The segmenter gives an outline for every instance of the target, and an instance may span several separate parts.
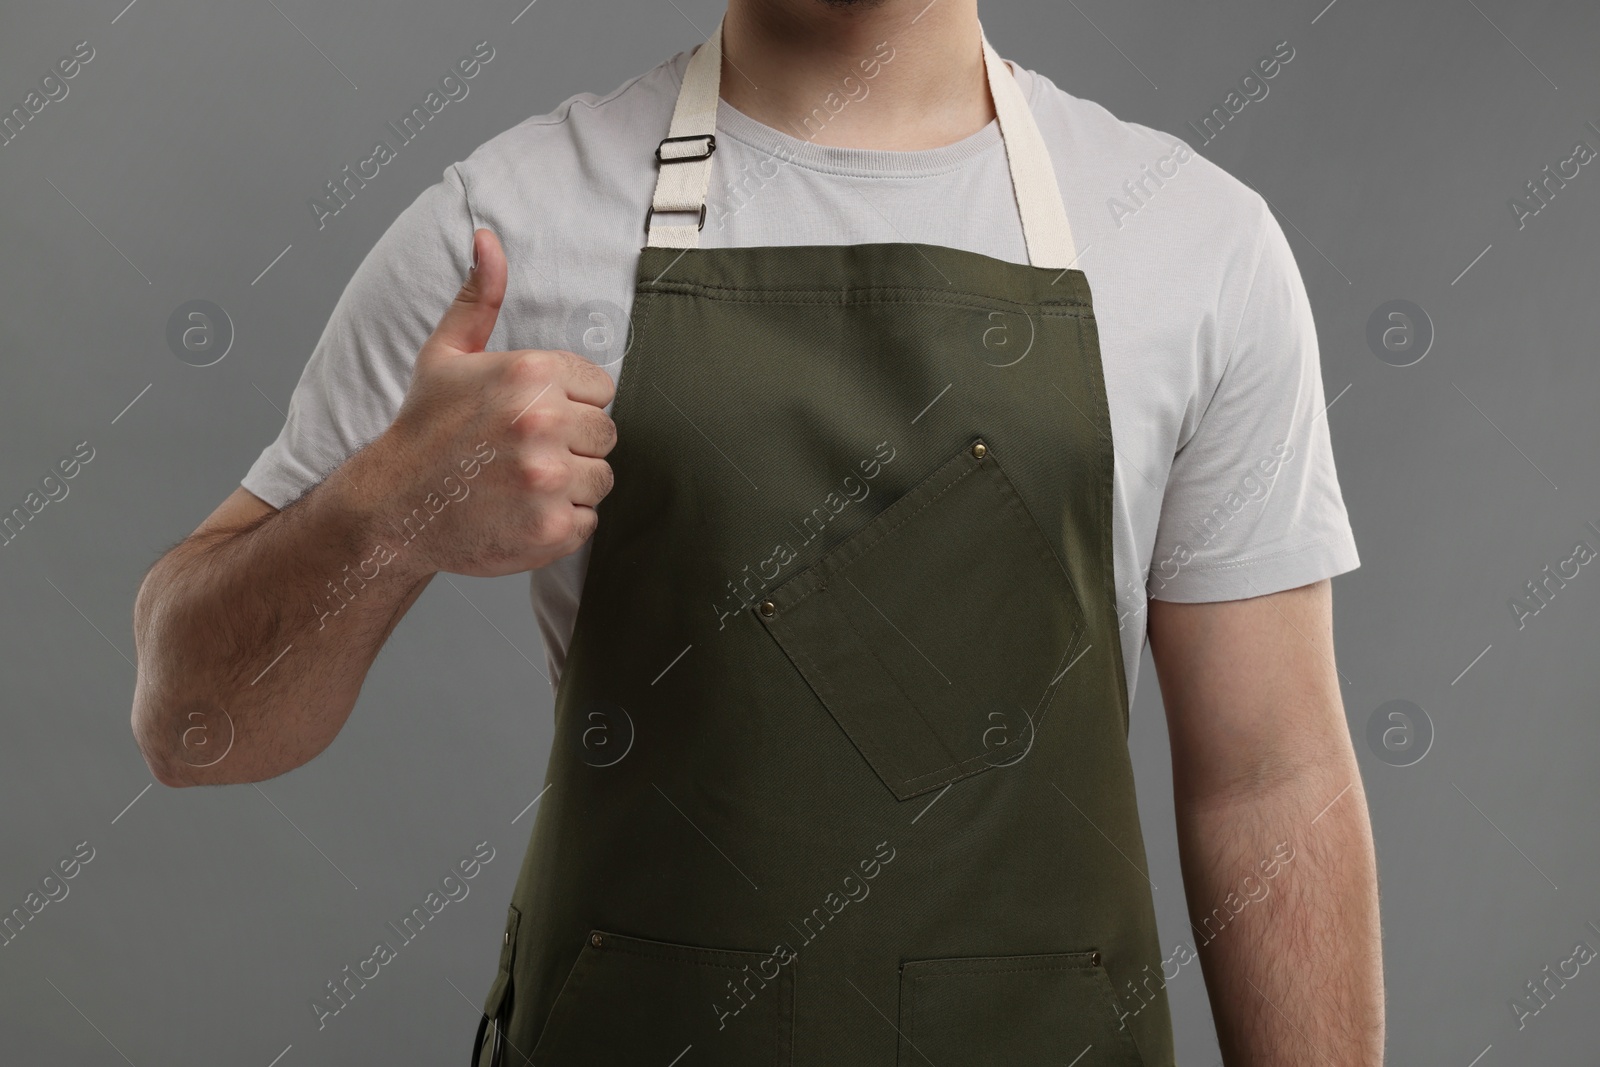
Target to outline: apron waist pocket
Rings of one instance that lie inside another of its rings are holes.
[[[702,1067],[779,1067],[789,1062],[792,1037],[794,971],[792,953],[724,950],[643,939],[600,930],[591,930],[555,1001],[531,1058],[538,1067],[636,1067],[640,1064],[669,1064],[693,1046],[693,1062]]]
[[[935,959],[905,962],[900,970],[900,1066],[960,1064],[964,1067],[1013,1067],[1020,1064],[1073,1064],[1077,1067],[1144,1067],[1139,1050],[1117,1007],[1113,987],[1097,951],[1000,957]]]

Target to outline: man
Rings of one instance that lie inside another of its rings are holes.
[[[288,423],[230,499],[150,571],[135,607],[140,663],[133,729],[157,779],[172,786],[262,780],[305,763],[333,741],[379,648],[435,572],[490,576],[529,571],[558,701],[548,779],[473,1054],[476,1063],[1173,1064],[1165,985],[1193,956],[1158,944],[1126,746],[1128,700],[1147,633],[1168,709],[1185,889],[1224,1055],[1228,1064],[1379,1064],[1383,1041],[1376,882],[1370,832],[1333,666],[1329,578],[1358,564],[1330,455],[1314,327],[1289,246],[1261,199],[1168,136],[1125,122],[998,58],[981,34],[975,0],[735,0],[712,38],[600,99],[582,95],[489,141],[418,198],[374,248],[343,295],[294,396]],[[234,724],[233,749],[215,764],[185,758],[184,729],[219,707]],[[464,272],[468,279],[437,323],[433,308]]]

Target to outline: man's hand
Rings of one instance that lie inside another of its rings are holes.
[[[598,525],[595,508],[614,483],[611,469],[604,459],[616,443],[616,426],[603,409],[614,397],[614,383],[604,370],[571,352],[538,350],[485,352],[506,291],[507,265],[500,243],[490,230],[474,234],[476,266],[417,357],[410,388],[392,426],[368,449],[380,455],[385,473],[378,483],[399,521],[462,462],[470,462],[486,442],[493,450],[471,486],[474,501],[470,506],[443,509],[414,547],[428,570],[491,577],[539,568],[578,549]]]
[[[1334,662],[1329,582],[1249,599],[1207,604],[1150,602],[1149,633],[1169,722],[1179,843],[1194,945],[1198,948],[1224,1061],[1229,1066],[1379,1067],[1384,1047],[1383,986],[1375,858],[1365,798],[1345,719]]]

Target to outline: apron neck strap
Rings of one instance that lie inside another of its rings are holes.
[[[715,126],[720,91],[722,26],[720,21],[712,36],[690,57],[676,102],[668,136],[657,145],[658,179],[646,221],[650,247],[697,248],[706,213],[706,197],[716,145]],[[1074,242],[1048,150],[1015,78],[979,29],[987,79],[1005,149],[1031,265],[1056,269],[1069,268],[1076,258]],[[677,225],[655,221],[656,213],[687,212],[698,216],[698,222]]]

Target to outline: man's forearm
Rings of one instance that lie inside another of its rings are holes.
[[[1249,795],[1190,800],[1179,806],[1179,836],[1193,931],[1201,959],[1225,1064],[1232,1067],[1328,1064],[1332,1067],[1379,1067],[1383,1057],[1383,989],[1375,859],[1364,793],[1348,746],[1314,769]]]
[[[158,779],[170,786],[261,781],[303,764],[329,744],[350,713],[366,673],[388,635],[431,576],[370,496],[386,479],[383,456],[371,449],[362,451],[300,501],[241,530],[195,535],[162,558],[144,579],[134,612],[139,668],[133,711],[134,736]]]

